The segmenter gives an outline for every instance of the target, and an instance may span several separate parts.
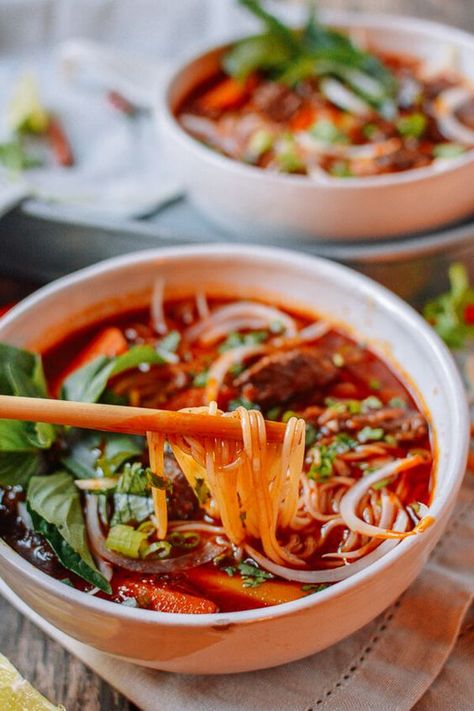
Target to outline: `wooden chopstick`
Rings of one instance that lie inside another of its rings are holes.
[[[204,414],[195,414],[164,410],[102,404],[93,404],[60,400],[0,395],[0,418],[7,419],[39,422],[105,431],[120,432],[138,435],[143,435],[148,431],[160,432],[164,434],[176,434],[215,437],[234,440],[242,439],[240,422],[235,418],[227,418]],[[268,442],[283,442],[285,427],[284,423],[267,421],[266,426],[267,438]]]

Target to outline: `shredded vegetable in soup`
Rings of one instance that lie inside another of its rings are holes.
[[[129,606],[176,613],[214,613],[265,607],[305,597],[355,574],[391,550],[406,536],[420,535],[430,523],[429,509],[433,480],[433,452],[428,421],[399,377],[374,352],[328,322],[253,299],[207,298],[203,292],[181,300],[163,300],[164,284],[157,282],[149,310],[123,314],[70,335],[41,356],[0,344],[0,391],[4,394],[39,396],[205,413],[221,419],[233,418],[242,432],[238,440],[149,432],[147,438],[0,419],[0,536],[25,558],[50,575],[85,592]],[[268,420],[286,424],[281,442],[267,440]]]
[[[223,57],[221,70],[191,91],[178,108],[177,117],[183,128],[201,142],[223,155],[266,170],[328,178],[360,177],[405,171],[436,163],[442,165],[474,148],[474,90],[452,67],[442,67],[407,56],[384,54],[366,47],[362,31],[349,35],[321,25],[312,14],[303,30],[293,30],[268,13],[254,0],[242,0],[243,4],[263,21],[264,33],[237,42]]]

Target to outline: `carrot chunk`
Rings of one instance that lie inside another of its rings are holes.
[[[115,357],[125,352],[128,348],[127,342],[121,330],[115,327],[107,327],[96,336],[73,360],[58,377],[52,388],[53,394],[57,397],[65,379],[75,371],[92,361],[99,356]]]
[[[291,130],[296,131],[302,131],[306,130],[312,126],[315,122],[316,118],[316,112],[313,106],[303,105],[292,117],[290,120],[290,126]]]
[[[213,602],[204,598],[164,587],[160,587],[152,582],[144,580],[137,581],[133,580],[124,580],[120,586],[120,591],[121,595],[126,595],[135,599],[140,607],[151,609],[156,611],[187,614],[206,614],[213,613],[218,611],[217,605]]]
[[[188,577],[202,589],[207,591],[211,596],[219,602],[220,598],[229,602],[230,598],[237,609],[250,609],[254,607],[265,607],[284,603],[304,597],[306,593],[302,589],[300,584],[282,581],[268,580],[255,587],[244,587],[242,577],[238,574],[231,576],[215,567],[201,566],[188,570]]]
[[[249,91],[249,81],[242,82],[232,78],[228,77],[209,90],[199,99],[200,107],[205,111],[225,110],[237,107],[244,102],[248,95]]]

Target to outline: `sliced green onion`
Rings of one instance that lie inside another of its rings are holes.
[[[191,531],[187,532],[179,532],[175,531],[168,535],[167,540],[173,547],[188,549],[192,549],[198,547],[201,540],[200,535],[196,532]]]
[[[130,558],[136,559],[140,557],[140,550],[143,544],[148,538],[147,534],[137,531],[132,527],[127,525],[119,524],[110,528],[106,541],[106,546],[108,549],[124,555]]]
[[[449,159],[458,157],[465,153],[466,149],[462,145],[454,143],[444,143],[438,144],[433,148],[433,156],[436,158],[445,159]]]
[[[142,548],[140,552],[142,558],[149,558],[151,557],[161,559],[169,557],[171,552],[172,546],[168,541],[156,541],[147,546]]]

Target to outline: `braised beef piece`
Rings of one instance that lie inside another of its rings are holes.
[[[271,120],[277,122],[284,122],[291,118],[294,113],[299,109],[302,103],[302,97],[285,85],[273,82],[263,84],[256,89],[253,96],[253,100],[257,108]]]
[[[436,98],[439,94],[448,89],[456,85],[456,82],[446,77],[439,77],[427,82],[424,87],[424,93],[427,99],[432,100]]]
[[[381,427],[386,433],[394,436],[398,442],[413,442],[418,441],[426,437],[428,433],[428,426],[426,421],[422,414],[414,410],[409,410],[401,408],[393,408],[387,407],[361,414],[353,415],[350,419],[346,421],[347,429],[358,431],[366,427],[370,427],[374,428]]]
[[[265,356],[243,372],[234,382],[235,387],[241,388],[242,395],[251,401],[258,404],[264,408],[286,402],[292,398],[305,394],[309,394],[316,389],[324,387],[335,379],[338,371],[329,356],[316,348],[302,347]]]
[[[465,125],[470,129],[474,129],[474,98],[473,98],[463,103],[455,113],[457,118]]]
[[[168,497],[168,516],[170,520],[191,520],[199,518],[199,504],[195,494],[189,485],[174,455],[170,452],[165,452],[164,461],[164,471],[166,475],[172,482],[173,488]]]
[[[405,147],[399,148],[399,150],[392,154],[375,159],[377,164],[381,168],[394,172],[407,170],[422,167],[429,164],[431,160],[429,156],[423,154],[415,147],[412,149]]]

